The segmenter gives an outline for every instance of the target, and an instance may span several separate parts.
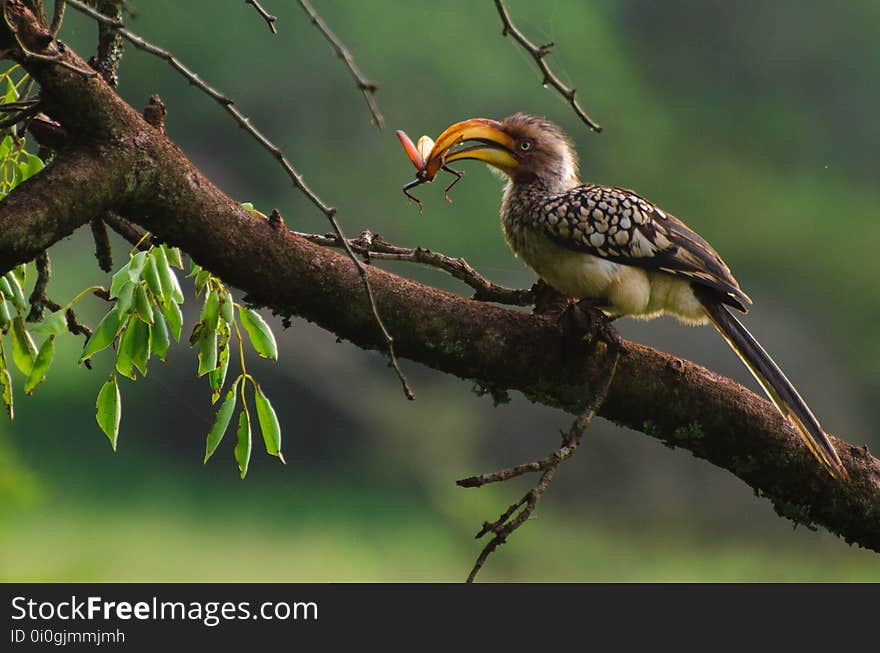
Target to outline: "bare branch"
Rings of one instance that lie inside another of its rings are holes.
[[[277,34],[277,30],[274,23],[277,21],[277,17],[268,13],[260,4],[257,0],[245,0],[245,3],[253,6],[259,14],[265,21],[273,34]]]
[[[90,225],[95,245],[95,256],[101,270],[107,273],[111,272],[113,267],[112,254],[109,238],[105,222],[99,217],[95,216],[90,220]]]
[[[53,18],[50,29],[53,35],[56,35],[60,29],[62,24],[66,5],[66,0],[55,0],[53,14]]]
[[[502,36],[510,35],[532,56],[543,74],[543,85],[550,85],[555,89],[566,99],[580,119],[594,131],[598,133],[602,131],[602,127],[591,118],[582,108],[576,100],[576,91],[563,83],[550,68],[545,59],[554,45],[552,42],[538,46],[533,43],[514,25],[503,0],[495,0],[495,4],[503,24]]]
[[[618,342],[606,343],[605,357],[609,360],[599,385],[586,408],[575,420],[567,432],[562,432],[562,445],[543,459],[492,473],[462,479],[456,483],[462,487],[481,487],[489,483],[509,480],[530,472],[542,472],[538,482],[516,503],[512,505],[494,522],[485,522],[476,536],[477,540],[490,532],[495,535],[483,548],[467,578],[468,583],[473,582],[488,558],[498,547],[506,542],[508,537],[527,521],[536,508],[539,500],[551,483],[560,464],[572,456],[577,449],[585,432],[607,397],[616,373],[621,354]],[[513,516],[520,507],[521,511]]]
[[[108,212],[104,217],[104,222],[118,234],[133,246],[141,250],[147,250],[152,246],[158,244],[158,240],[154,238],[150,238],[148,232],[139,226],[113,212]]]
[[[384,129],[384,118],[378,108],[375,98],[375,93],[378,89],[377,85],[366,78],[358,68],[351,53],[342,42],[329,28],[323,20],[317,13],[308,0],[299,0],[299,3],[311,21],[322,33],[334,49],[339,57],[344,61],[357,85],[363,94],[373,118],[373,122],[380,129]]]
[[[353,250],[369,259],[391,260],[420,263],[441,269],[467,284],[476,291],[472,298],[479,301],[490,301],[508,305],[529,306],[535,302],[535,294],[533,289],[512,289],[493,283],[475,270],[462,258],[454,258],[422,247],[410,248],[395,246],[366,229],[357,239],[351,239],[347,242]],[[332,234],[322,235],[294,232],[299,236],[319,245],[335,247],[342,247],[338,237]]]
[[[43,319],[43,314],[47,299],[46,294],[47,287],[51,276],[51,262],[47,251],[42,251],[34,260],[37,273],[37,278],[33,289],[29,297],[30,310],[26,318],[27,322],[37,322]]]
[[[410,401],[415,398],[397,359],[394,341],[379,312],[363,264],[350,248],[347,240],[336,218],[336,209],[326,204],[305,182],[302,176],[293,166],[280,149],[250,123],[249,119],[236,108],[232,99],[206,84],[199,76],[184,65],[171,53],[156,46],[124,28],[123,24],[120,20],[108,17],[94,10],[78,0],[68,0],[68,3],[76,9],[113,28],[137,47],[165,60],[191,83],[219,103],[236,121],[249,134],[276,159],[298,189],[302,191],[317,208],[324,213],[343,245],[347,254],[357,267],[374,319],[384,339],[389,362],[399,379],[405,395]]]

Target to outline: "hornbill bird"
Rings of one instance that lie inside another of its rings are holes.
[[[578,159],[570,140],[558,126],[542,117],[518,113],[502,120],[473,119],[453,124],[440,135],[430,152],[410,154],[419,169],[418,180],[406,188],[431,180],[441,168],[460,175],[446,165],[462,159],[479,159],[507,175],[501,207],[502,230],[512,250],[554,290],[599,307],[608,317],[629,316],[646,320],[667,314],[691,326],[711,322],[752,373],[782,415],[793,424],[814,456],[836,479],[848,476],[836,451],[810,409],[767,352],[731,312],[730,307],[745,313],[750,302],[724,262],[707,242],[678,219],[629,189],[581,183],[578,176]],[[404,146],[411,142],[403,135]]]

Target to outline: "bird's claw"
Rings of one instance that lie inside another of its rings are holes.
[[[579,342],[594,346],[599,342],[605,343],[608,347],[619,348],[621,341],[620,335],[612,326],[615,317],[607,315],[602,308],[605,304],[602,300],[588,299],[583,299],[569,306],[559,318],[564,321],[563,325],[567,338],[572,338]]]

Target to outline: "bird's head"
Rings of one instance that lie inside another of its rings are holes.
[[[470,119],[452,125],[439,136],[429,156],[426,164],[431,175],[443,165],[465,159],[472,159],[482,161],[508,175],[515,184],[525,184],[537,182],[552,190],[565,190],[579,184],[577,156],[569,139],[558,126],[542,117],[517,112],[501,121],[486,119]]]

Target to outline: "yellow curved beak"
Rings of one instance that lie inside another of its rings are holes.
[[[475,159],[505,170],[513,169],[519,164],[514,154],[515,141],[503,130],[500,122],[489,119],[476,118],[453,124],[440,134],[426,160],[427,178],[432,179],[443,165],[457,160],[468,159]],[[480,145],[475,145],[450,153],[451,148],[467,141],[479,141]]]

